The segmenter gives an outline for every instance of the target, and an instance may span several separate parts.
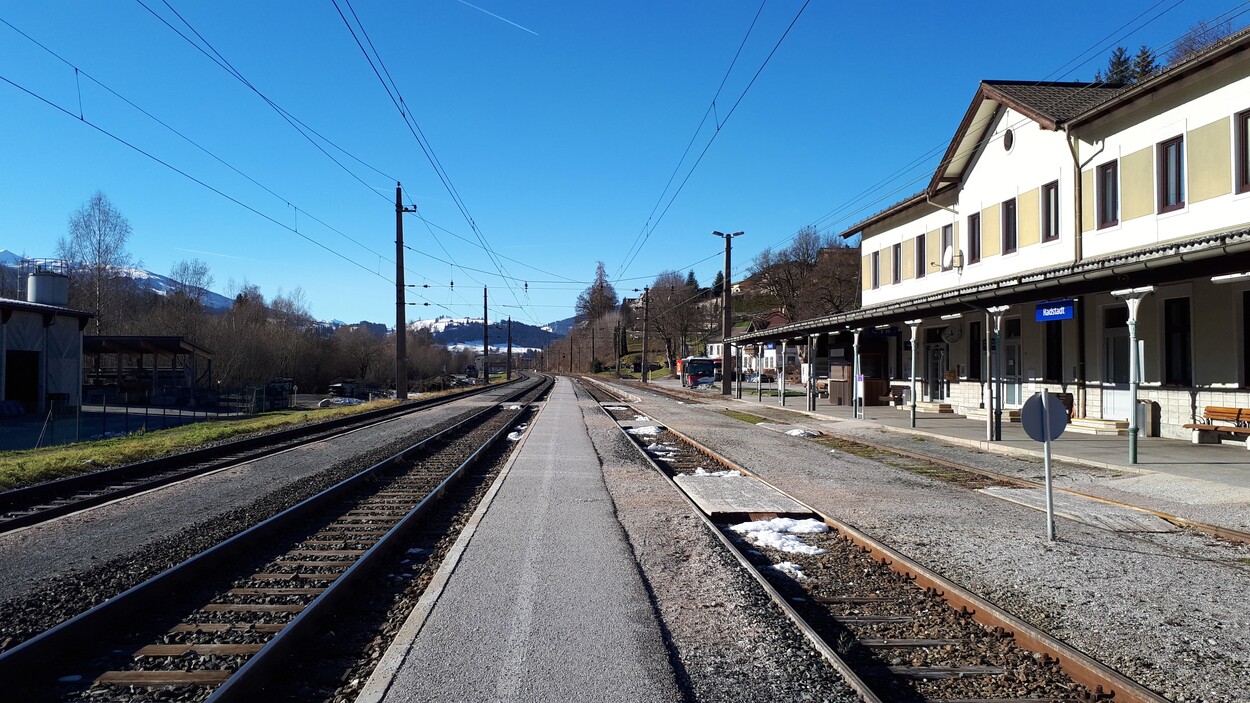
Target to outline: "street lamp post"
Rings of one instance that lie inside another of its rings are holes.
[[[848,328],[853,336],[852,388],[853,410],[853,417],[857,419],[862,418],[862,411],[861,407],[862,399],[860,396],[860,385],[859,378],[861,369],[860,365],[859,340],[862,328]]]
[[[916,381],[916,361],[917,353],[916,349],[917,339],[917,330],[922,321],[919,318],[914,320],[909,320],[905,322],[910,328],[910,389],[909,393],[910,397],[910,426],[915,429],[917,418]]]
[[[993,441],[1002,441],[1002,420],[1004,380],[1002,370],[1002,335],[1001,324],[1003,315],[1010,307],[1003,305],[986,308],[992,317],[993,327],[993,352],[994,368],[991,377],[992,393]]]
[[[1111,291],[1112,295],[1125,301],[1128,306],[1129,360],[1129,387],[1130,391],[1129,416],[1129,464],[1136,464],[1138,456],[1138,432],[1137,411],[1140,374],[1140,359],[1138,353],[1136,328],[1138,311],[1141,299],[1155,290],[1153,286]]]

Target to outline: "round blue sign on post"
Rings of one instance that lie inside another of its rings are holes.
[[[1065,431],[1068,420],[1067,410],[1059,398],[1052,394],[1047,399],[1045,411],[1043,407],[1042,394],[1038,393],[1027,399],[1021,410],[1021,423],[1027,435],[1035,441],[1042,442],[1057,439]],[[1049,414],[1049,436],[1047,436],[1045,418]]]

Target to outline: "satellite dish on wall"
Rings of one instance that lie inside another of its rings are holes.
[[[947,245],[943,251],[941,257],[941,269],[946,270],[952,268],[954,261],[954,250],[952,245]]]

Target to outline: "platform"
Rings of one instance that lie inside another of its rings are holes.
[[[488,507],[454,567],[449,567],[445,585],[427,613],[419,607],[379,664],[358,701],[527,701],[572,700],[621,701],[680,699],[660,627],[602,477],[600,464],[569,380],[560,377],[548,401],[530,427]]]

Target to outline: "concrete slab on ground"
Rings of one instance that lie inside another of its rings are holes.
[[[784,514],[811,514],[810,508],[790,498],[755,478],[741,475],[717,476],[680,475],[675,477],[675,482],[696,504],[706,514],[713,517],[725,514],[765,514],[769,513]]]

